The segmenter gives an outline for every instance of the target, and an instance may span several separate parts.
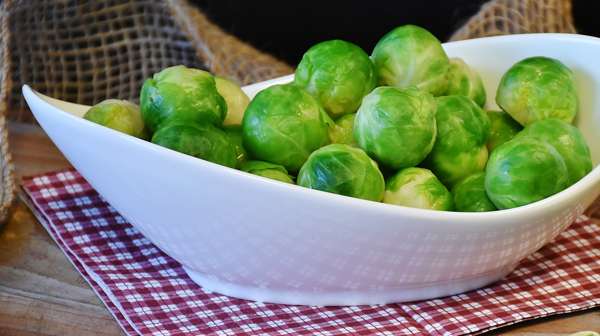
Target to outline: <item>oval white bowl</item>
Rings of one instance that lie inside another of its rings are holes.
[[[106,200],[157,246],[181,263],[194,281],[209,290],[237,297],[260,301],[293,304],[330,305],[376,304],[433,298],[461,292],[480,287],[499,279],[511,271],[519,261],[548,242],[573,221],[600,193],[600,67],[596,65],[600,56],[600,39],[576,35],[538,34],[495,37],[443,44],[450,57],[461,57],[482,74],[488,94],[489,108],[493,108],[495,91],[502,74],[514,63],[526,57],[542,55],[559,59],[574,71],[581,100],[581,108],[576,123],[584,134],[591,148],[595,167],[591,173],[565,191],[543,200],[520,208],[486,213],[437,212],[378,203],[331,194],[282,183],[221,166],[173,151],[92,123],[80,118],[88,107],[60,101],[40,94],[24,85],[23,93],[38,122],[73,165]],[[245,91],[251,96],[267,86],[292,80],[291,75],[245,87]]]

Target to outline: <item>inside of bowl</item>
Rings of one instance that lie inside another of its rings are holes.
[[[45,101],[61,110],[71,114],[79,117],[83,117],[84,115],[90,107],[90,106],[72,103],[53,98],[42,94],[38,92],[34,92]]]
[[[577,87],[580,99],[580,107],[579,112],[575,120],[575,125],[581,130],[585,137],[590,148],[594,165],[597,166],[600,164],[600,76],[600,69],[596,68],[593,73],[588,68],[584,69],[577,67],[573,67],[575,75]]]
[[[251,99],[260,91],[265,88],[273,85],[291,83],[294,79],[294,75],[292,74],[277,78],[245,86],[242,89],[248,96]]]

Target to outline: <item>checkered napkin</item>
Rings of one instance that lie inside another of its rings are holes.
[[[600,304],[600,226],[585,217],[581,217],[554,241],[522,262],[518,268],[503,280],[487,288],[440,299],[408,303],[371,306],[325,307],[293,306],[252,302],[208,292],[191,281],[178,263],[158,249],[104,201],[75,170],[67,170],[23,179],[24,196],[52,236],[99,296],[128,335],[337,335],[341,334],[362,335],[458,335],[483,332],[528,319],[592,308]]]

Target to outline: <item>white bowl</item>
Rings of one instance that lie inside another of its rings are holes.
[[[576,122],[590,144],[595,168],[591,173],[565,191],[538,202],[514,209],[485,213],[438,212],[384,204],[336,195],[278,182],[221,166],[158,146],[89,122],[81,118],[88,107],[60,101],[38,94],[25,85],[22,92],[37,120],[68,159],[103,197],[158,247],[181,263],[192,279],[208,290],[251,300],[292,304],[330,305],[375,304],[425,299],[449,295],[483,286],[501,278],[512,270],[518,262],[551,240],[574,220],[600,193],[600,67],[596,64],[600,58],[600,39],[576,35],[540,34],[495,37],[443,44],[449,56],[459,56],[479,71],[485,82],[489,102],[493,102],[497,84],[502,74],[514,63],[526,57],[540,55],[558,58],[574,71],[582,106]],[[292,77],[288,76],[244,87],[249,96],[270,85],[290,81]]]

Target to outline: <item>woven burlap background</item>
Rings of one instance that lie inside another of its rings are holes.
[[[93,104],[110,97],[137,101],[142,80],[165,67],[180,64],[206,69],[245,84],[291,73],[291,67],[228,34],[215,25],[200,11],[183,0],[105,0],[101,1],[51,0],[0,0],[0,170],[2,181],[0,192],[0,220],[6,213],[7,206],[13,199],[12,169],[7,151],[7,134],[4,122],[5,114],[10,120],[34,122],[20,94],[21,85],[25,83],[46,94],[64,100],[86,104]],[[501,34],[536,32],[574,32],[570,0],[493,0],[482,7],[480,11],[452,36],[453,40]]]
[[[0,228],[7,217],[14,198],[14,190],[13,167],[11,162],[11,158],[8,146],[8,135],[6,125],[5,111],[8,92],[7,88],[10,80],[7,76],[9,72],[9,64],[6,60],[8,56],[7,44],[2,42],[8,35],[8,30],[6,16],[6,12],[4,9],[5,4],[0,2]]]
[[[495,0],[484,4],[478,13],[471,18],[459,29],[453,34],[450,40],[461,40],[487,36],[527,33],[550,33],[554,32],[569,33],[575,33],[573,21],[571,0]]]

